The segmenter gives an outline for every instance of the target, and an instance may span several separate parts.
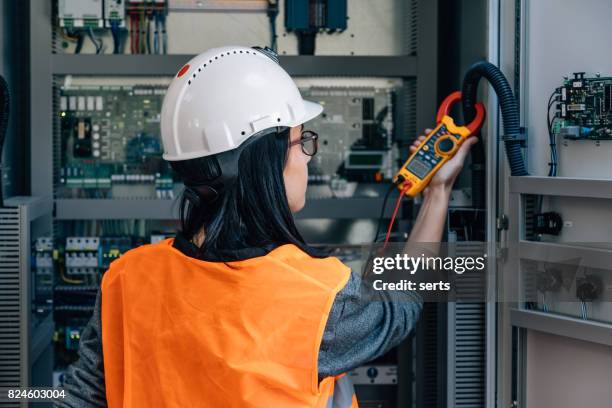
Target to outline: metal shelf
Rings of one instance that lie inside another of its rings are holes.
[[[510,177],[509,189],[511,193],[573,197],[595,198],[612,199],[612,180],[598,179],[590,179],[559,177],[541,177],[530,176],[526,177]]]
[[[178,218],[178,202],[174,200],[150,199],[57,199],[55,202],[55,211],[56,219],[67,220],[117,219],[147,219],[166,220]]]
[[[580,265],[587,267],[608,270],[612,264],[612,248],[600,248],[589,246],[572,245],[521,240],[519,243],[519,255],[521,259],[526,259],[549,262],[567,263],[571,260],[580,260]]]
[[[56,199],[55,204],[55,211],[56,219],[63,220],[123,219],[146,219],[167,220],[178,219],[178,200],[154,199]],[[295,215],[297,219],[327,218],[333,219],[378,218],[383,200],[378,198],[319,199],[308,200],[304,209]],[[388,204],[385,216],[391,216],[392,206]]]
[[[361,56],[323,56],[298,55],[294,56],[280,56],[280,62],[290,75],[301,76],[337,76],[400,77],[404,78],[416,76],[417,68],[417,58],[410,56],[381,56],[377,57]],[[90,55],[52,54],[51,59],[51,70],[53,74],[60,75],[155,75],[174,76],[181,67],[195,55],[182,54],[172,55]]]
[[[42,197],[20,196],[12,196],[14,197],[7,198],[4,203],[6,207],[17,207],[21,205],[27,206],[28,209],[27,214],[27,222],[30,222],[44,215],[51,214],[52,210],[52,199]]]
[[[534,311],[512,309],[510,319],[512,325],[518,327],[571,338],[605,345],[612,346],[612,325],[594,321],[588,321],[570,317]]]
[[[195,55],[90,55],[52,54],[51,59],[51,70],[53,74],[62,75],[116,75],[165,76],[174,76],[183,65]],[[389,77],[416,77],[417,69],[417,58],[412,56],[280,56],[281,65],[293,76],[346,76]]]

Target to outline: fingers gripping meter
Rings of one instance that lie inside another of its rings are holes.
[[[448,115],[452,106],[461,100],[461,92],[457,91],[451,94],[443,101],[438,110],[436,118],[437,125],[426,137],[415,152],[410,156],[395,176],[393,180],[401,191],[405,194],[413,197],[425,189],[438,170],[453,157],[463,142],[470,136],[478,132],[485,118],[485,108],[480,102],[475,105],[476,115],[473,121],[468,126],[459,126],[455,125],[453,118]]]

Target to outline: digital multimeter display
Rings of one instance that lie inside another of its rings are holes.
[[[425,178],[432,168],[431,164],[422,160],[418,156],[414,158],[406,168],[412,173],[416,176],[421,179]]]

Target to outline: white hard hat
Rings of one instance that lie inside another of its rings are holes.
[[[323,109],[319,104],[303,100],[295,83],[283,68],[268,54],[268,50],[262,51],[242,46],[232,46],[208,50],[192,59],[179,71],[171,83],[163,102],[161,117],[161,133],[164,150],[163,158],[169,161],[176,161],[208,156],[235,149],[254,134],[270,128],[297,126],[319,115]]]

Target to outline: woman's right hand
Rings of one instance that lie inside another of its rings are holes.
[[[463,167],[471,146],[478,142],[478,138],[474,137],[469,137],[459,148],[453,157],[441,167],[431,180],[428,186],[423,192],[424,196],[428,195],[431,190],[441,190],[448,194],[449,194],[456,179]],[[410,147],[410,153],[413,154],[427,137],[423,135],[419,135],[415,140]],[[433,129],[425,129],[425,134],[429,134]]]

